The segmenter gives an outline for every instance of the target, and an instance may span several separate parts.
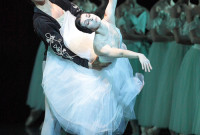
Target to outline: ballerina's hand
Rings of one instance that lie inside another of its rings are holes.
[[[149,73],[151,69],[152,71],[152,67],[149,60],[144,56],[146,55],[140,54],[139,55],[139,60],[142,66],[142,69],[145,70],[146,73],[148,71]]]
[[[89,63],[89,68],[91,69],[100,70],[106,67],[111,64],[111,62],[109,63],[102,63],[99,61],[99,57],[97,56],[95,60],[93,62]]]

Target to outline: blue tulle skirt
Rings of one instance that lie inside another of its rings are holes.
[[[43,76],[43,88],[51,109],[56,118],[65,131],[73,134],[84,135],[104,135],[123,134],[126,127],[128,121],[135,118],[134,112],[133,107],[134,109],[135,98],[142,88],[144,83],[143,81],[143,77],[140,73],[133,76],[133,71],[129,62],[128,58],[120,58],[116,59],[107,67],[100,71],[85,68],[78,65],[68,60],[60,58],[50,51],[49,51],[47,56],[47,60]]]

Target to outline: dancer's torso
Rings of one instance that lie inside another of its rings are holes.
[[[102,34],[96,34],[94,40],[95,44],[94,45],[95,47],[93,48],[97,50],[97,53],[103,46],[108,45],[112,48],[121,48],[122,41],[122,37],[119,29],[114,25],[104,20],[102,20],[102,23],[106,26],[105,28],[104,35]],[[111,62],[115,59],[113,58],[112,58],[104,56],[99,56],[101,62]]]

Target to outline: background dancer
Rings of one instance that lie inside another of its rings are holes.
[[[173,92],[172,102],[170,120],[169,129],[173,131],[177,134],[199,134],[200,132],[200,115],[199,111],[200,111],[199,97],[200,83],[199,85],[200,79],[199,75],[200,59],[200,43],[199,39],[200,35],[200,26],[199,28],[200,20],[199,18],[200,14],[200,5],[199,5],[192,8],[188,9],[186,13],[187,21],[189,25],[189,33],[191,41],[191,42],[195,44],[188,50],[183,59],[180,68],[179,72],[177,74],[176,83],[175,81]]]

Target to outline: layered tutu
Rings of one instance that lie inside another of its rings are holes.
[[[46,65],[43,77],[43,85],[44,91],[53,113],[59,122],[66,131],[71,133],[76,134],[82,135],[83,134],[98,135],[123,133],[126,127],[128,120],[135,118],[133,109],[136,95],[138,94],[143,86],[143,76],[137,73],[134,78],[132,71],[131,66],[127,58],[120,58],[115,60],[112,64],[100,71],[85,68],[75,64],[73,62],[59,58],[52,53],[48,52]]]
[[[151,61],[151,66],[152,64],[153,70],[149,73],[144,73],[145,79],[146,84],[145,82],[144,88],[140,94],[138,96],[135,108],[136,115],[138,120],[139,124],[143,126],[153,126],[152,119],[153,113],[154,115],[155,103],[157,101],[155,101],[157,94],[158,86],[160,78],[161,71],[164,61],[166,57],[166,54],[171,42],[153,42],[150,48],[149,53],[148,59]]]
[[[165,58],[167,58],[163,60],[163,65],[161,71],[157,91],[157,95],[155,101],[155,106],[153,116],[153,125],[157,127],[163,128],[167,128],[169,124],[170,115],[172,102],[172,97],[173,89],[175,82],[176,77],[183,59],[190,46],[179,44],[178,44],[174,41],[175,42],[171,42]]]
[[[43,57],[42,57],[44,53],[45,49],[45,46],[43,42],[41,42],[39,46],[35,61],[34,66],[30,83],[28,95],[27,101],[27,105],[28,105],[32,108],[40,110],[44,110],[45,107],[44,102],[45,98],[44,100],[44,95],[42,87],[42,67]]]
[[[123,134],[128,121],[135,118],[134,112],[133,107],[134,109],[135,98],[142,88],[144,84],[143,76],[140,74],[133,75],[133,71],[127,58],[110,59],[112,63],[107,67],[99,71],[82,67],[69,60],[63,59],[54,54],[50,48],[47,55],[47,59],[43,75],[43,82],[42,82],[44,91],[53,114],[56,118],[64,130],[72,134],[83,135],[108,135]],[[62,23],[60,31],[64,39],[64,43],[68,48],[81,57],[90,60],[96,57],[93,48],[93,42],[94,34],[89,34],[83,33],[77,30],[73,21],[75,21],[75,17],[69,12],[65,12],[64,23]],[[103,60],[110,58],[101,56],[99,59],[106,58]],[[122,41],[120,37],[120,46],[122,49]],[[116,29],[119,34],[121,35],[118,29]]]
[[[192,47],[191,47],[186,54],[181,65],[174,87],[172,102],[171,113],[169,128],[169,129],[174,131],[178,133],[187,134],[200,134],[200,45],[196,45]]]

